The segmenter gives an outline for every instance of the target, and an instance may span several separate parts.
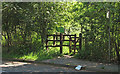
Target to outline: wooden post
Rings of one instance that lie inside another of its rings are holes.
[[[82,34],[80,32],[79,37],[79,50],[81,50],[82,46]]]
[[[62,33],[60,33],[60,54],[62,54]]]
[[[53,36],[53,46],[55,46],[55,33]]]
[[[76,35],[75,33],[74,42],[74,53],[75,55],[76,45]]]
[[[71,51],[72,41],[70,40],[72,40],[70,35],[69,42],[69,53],[71,53]]]
[[[48,41],[48,36],[47,34],[46,41],[46,49],[48,49],[48,45],[47,47]]]

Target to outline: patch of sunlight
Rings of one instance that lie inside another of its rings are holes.
[[[23,56],[18,59],[20,59],[33,60],[39,59],[38,58],[38,57],[35,53],[34,55],[32,51],[30,54],[26,55]]]
[[[63,53],[65,54],[69,53],[69,47],[63,47]]]

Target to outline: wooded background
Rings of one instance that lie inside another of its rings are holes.
[[[115,61],[120,60],[119,54],[120,52],[120,2],[70,2],[3,2],[2,5],[2,38],[3,54],[5,53],[4,52],[9,54],[10,53],[22,54],[27,54],[31,52],[37,52],[40,50],[44,50],[45,48],[45,42],[47,34],[55,34],[56,32],[56,27],[65,27],[66,31],[64,32],[71,34],[77,34],[77,37],[81,32],[82,34],[82,50],[79,50],[79,52],[77,55],[78,58],[85,59],[94,59],[99,61],[100,60],[106,60]],[[107,14],[108,10],[110,13],[108,14],[110,14],[109,18],[107,18]]]

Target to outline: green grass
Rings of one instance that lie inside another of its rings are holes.
[[[24,55],[13,52],[7,54],[6,52],[3,52],[2,55],[3,58],[12,58],[19,59],[32,60],[40,60],[51,59],[55,57],[60,55],[59,52],[60,51],[56,48],[49,48],[49,50],[41,50],[37,52],[33,52],[26,54],[24,54]]]
[[[64,53],[60,54],[60,48],[58,47],[54,48],[56,47],[49,47],[48,50],[44,49],[40,50],[37,52],[33,52],[26,54],[19,54],[17,51],[16,53],[13,51],[12,51],[9,53],[4,52],[7,50],[3,48],[3,52],[2,57],[5,58],[12,58],[19,59],[32,60],[38,60],[38,61],[47,59],[51,59],[58,56],[63,56],[64,54],[68,54],[69,52],[69,48],[67,47],[63,47],[63,52]]]

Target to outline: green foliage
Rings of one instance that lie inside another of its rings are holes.
[[[82,38],[83,43],[83,47],[85,47],[85,49],[80,50],[77,56],[80,58],[84,58],[89,59],[95,60],[94,59],[99,61],[100,59],[100,61],[105,60],[109,60],[109,55],[111,59],[110,60],[114,58],[115,60],[116,58],[115,56],[119,59],[119,48],[118,50],[119,46],[111,39],[113,39],[118,42],[119,40],[116,38],[115,40],[115,36],[117,36],[119,35],[117,30],[119,27],[118,28],[119,23],[116,21],[115,20],[119,17],[115,15],[119,15],[119,12],[117,10],[120,8],[115,6],[120,4],[118,3],[91,3],[83,2],[85,3],[77,2],[73,5],[74,8],[70,10],[68,11],[72,12],[70,13],[75,15],[73,15],[74,19],[74,21],[75,23],[73,24],[77,23],[79,24],[74,27],[78,27],[79,29],[78,25],[81,25],[80,26],[80,32],[82,33],[83,39]],[[106,15],[108,10],[110,10],[110,19],[106,18]],[[116,55],[114,54],[113,56],[113,53],[117,53],[118,55]],[[109,48],[109,40],[110,42],[110,49]],[[111,50],[115,49],[116,50],[112,51]],[[109,30],[110,27],[110,32]],[[82,7],[81,5],[82,3]],[[114,28],[114,32],[113,30]],[[109,53],[109,49],[110,51]],[[72,19],[71,20],[72,22]],[[110,37],[110,40],[109,39]]]
[[[45,49],[45,45],[46,35],[49,34],[55,34],[56,30],[56,27],[65,27],[65,33],[68,34],[77,34],[78,37],[80,32],[81,34],[82,32],[82,49],[78,52],[77,57],[85,59],[105,60],[109,60],[109,56],[111,57],[110,61],[111,60],[119,59],[119,51],[120,38],[119,40],[120,34],[119,32],[120,28],[120,23],[119,19],[120,13],[119,15],[120,9],[120,3],[118,2],[108,2],[100,3],[102,2],[97,3],[93,2],[50,2],[29,3],[29,2],[24,3],[20,2],[21,3],[13,2],[3,2],[2,5],[2,41],[3,39],[2,44],[4,49],[3,50],[4,54],[6,52],[10,54],[14,53],[14,55],[18,54],[19,55],[26,55],[22,57],[29,58],[33,57],[31,56],[35,54],[36,54],[35,57],[33,58],[39,59],[36,55],[38,55],[38,53],[36,52],[45,53],[40,55],[44,58],[51,56],[56,56],[57,52],[56,51],[56,55],[53,51],[49,51],[51,52],[47,53],[49,56],[44,56],[42,55],[46,55]],[[110,18],[106,18],[106,15],[109,9],[110,13]],[[63,54],[68,54],[68,48],[65,47],[65,53]],[[69,44],[68,42],[64,42],[64,44]],[[49,54],[49,53],[53,53],[55,54],[55,55],[51,54]],[[57,48],[51,48],[55,50]],[[109,46],[109,41],[110,43],[110,49]],[[51,44],[53,43],[48,43]]]

